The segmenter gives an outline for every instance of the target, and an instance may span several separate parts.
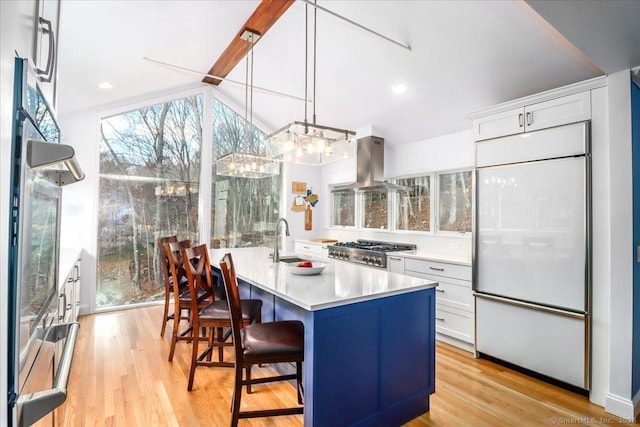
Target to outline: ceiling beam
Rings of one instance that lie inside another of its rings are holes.
[[[208,74],[218,76],[223,78],[227,76],[244,57],[247,52],[247,40],[240,38],[246,29],[261,36],[263,36],[296,0],[262,0],[262,1],[215,63],[208,72]],[[208,76],[201,81],[214,85],[218,85],[222,81]]]

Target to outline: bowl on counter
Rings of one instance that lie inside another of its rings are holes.
[[[325,269],[327,264],[322,262],[312,261],[306,261],[298,263],[291,263],[287,264],[287,269],[291,274],[300,275],[314,275],[319,274]]]

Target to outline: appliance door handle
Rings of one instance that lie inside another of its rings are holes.
[[[67,327],[66,340],[60,360],[58,371],[56,373],[54,384],[52,389],[37,392],[20,396],[19,401],[21,404],[22,417],[19,417],[20,421],[19,426],[29,426],[59,406],[66,400],[69,375],[78,332],[80,325],[77,323],[69,323],[58,327]]]
[[[588,313],[579,313],[567,311],[550,307],[542,306],[536,304],[514,300],[508,298],[475,292],[474,293],[474,297],[476,298],[500,302],[505,304],[539,311],[558,315],[579,320],[584,320]]]
[[[63,305],[62,303],[63,309],[63,313],[59,315],[58,319],[63,321],[66,316],[67,308],[67,297],[66,292],[63,292],[60,296],[63,300]]]
[[[49,41],[47,63],[45,70],[38,68],[36,70],[40,80],[44,82],[51,82],[53,75],[53,66],[54,60],[56,53],[55,37],[52,29],[52,25],[51,21],[40,17],[39,19],[39,23],[44,25],[42,31],[49,36]]]

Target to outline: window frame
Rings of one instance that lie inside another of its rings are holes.
[[[389,181],[395,183],[402,179],[425,177],[429,176],[430,206],[430,231],[406,230],[397,228],[398,208],[397,195],[395,194],[387,199],[388,209],[388,228],[384,229],[363,227],[363,214],[364,204],[361,192],[355,191],[355,226],[341,226],[335,224],[334,215],[334,207],[335,199],[331,196],[331,202],[329,219],[330,223],[328,228],[337,230],[372,231],[386,233],[427,236],[471,238],[473,230],[473,220],[475,209],[475,167],[464,167],[463,168],[447,169],[415,174],[393,177]],[[440,176],[460,172],[471,172],[471,214],[472,224],[471,231],[449,231],[441,229],[439,215],[441,198],[439,192]],[[343,184],[329,184],[330,194],[333,194],[333,189]]]
[[[473,221],[475,205],[474,189],[475,187],[475,170],[472,166],[471,168],[461,168],[446,170],[442,170],[434,172],[435,178],[435,209],[433,213],[435,217],[435,234],[440,236],[459,237],[465,237],[469,238],[472,236],[473,226]],[[470,213],[472,222],[471,227],[471,231],[456,231],[442,230],[440,222],[440,203],[441,199],[440,192],[440,176],[455,173],[459,173],[462,172],[470,172],[471,176],[471,202]]]

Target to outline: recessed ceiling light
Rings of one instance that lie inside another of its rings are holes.
[[[405,84],[401,83],[393,83],[391,87],[393,92],[397,94],[403,94],[406,92],[407,88],[407,87]]]
[[[101,89],[111,89],[113,88],[113,84],[110,82],[101,82],[103,83],[99,83],[98,87]]]

